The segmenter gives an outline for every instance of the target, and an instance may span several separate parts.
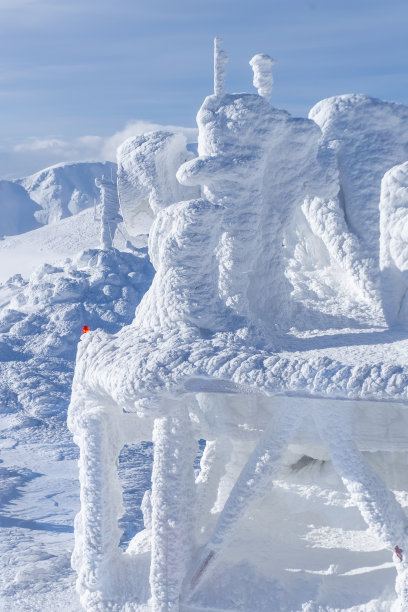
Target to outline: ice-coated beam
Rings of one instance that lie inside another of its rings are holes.
[[[193,523],[194,477],[193,463],[196,450],[196,444],[192,436],[187,409],[173,400],[165,400],[166,411],[169,415],[155,420],[153,433],[154,457],[151,500],[152,504],[152,554],[150,576],[153,608],[154,612],[178,612],[181,586],[190,557]]]
[[[191,591],[195,590],[212,565],[239,520],[252,503],[262,498],[269,492],[281,466],[282,457],[284,452],[295,433],[300,417],[300,412],[295,409],[278,414],[271,425],[267,428],[240,474],[220,515],[212,537],[205,547],[201,554],[195,570],[192,574],[190,585]]]
[[[393,494],[377,474],[367,463],[356,447],[352,439],[352,417],[344,410],[339,414],[326,408],[315,411],[315,421],[321,436],[325,441],[335,469],[341,478],[351,497],[371,531],[382,542],[385,547],[394,552],[394,560],[398,574],[396,584],[396,590],[401,611],[407,612],[408,608],[408,565],[407,561],[408,547],[408,524],[407,519],[400,505]],[[403,551],[402,560],[398,558],[394,551],[397,546]]]

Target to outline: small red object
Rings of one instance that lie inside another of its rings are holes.
[[[403,550],[400,549],[398,545],[394,548],[395,553],[400,560],[401,562],[403,559],[402,554]]]
[[[88,325],[84,325],[82,329],[82,333],[84,334],[90,331],[90,327]]]

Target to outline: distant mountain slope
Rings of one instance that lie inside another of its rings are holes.
[[[41,211],[41,207],[34,201],[30,197],[26,190],[21,186],[10,181],[0,180],[0,235],[6,236],[20,234],[37,228],[41,225],[34,216]]]
[[[28,193],[30,198],[40,206],[40,210],[36,211],[35,218],[41,224],[54,223],[61,219],[75,214],[93,205],[95,199],[99,200],[99,190],[95,185],[95,178],[99,178],[103,175],[107,176],[116,175],[116,164],[111,162],[84,162],[82,163],[62,163],[42,170],[30,176],[16,180],[15,183],[22,186]]]

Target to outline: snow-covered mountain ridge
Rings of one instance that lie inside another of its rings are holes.
[[[78,213],[87,208],[94,206],[99,197],[99,191],[95,184],[95,180],[104,176],[116,176],[116,164],[109,162],[82,162],[80,163],[61,163],[40,171],[32,175],[13,181],[0,180],[0,235],[15,235],[35,229],[42,225],[54,223],[59,220]]]

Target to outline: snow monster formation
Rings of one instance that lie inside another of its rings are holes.
[[[408,610],[408,522],[400,503],[361,451],[390,453],[396,448],[408,451],[408,438],[400,433],[407,424],[408,383],[408,342],[404,320],[392,327],[400,309],[395,304],[405,296],[405,221],[407,217],[406,166],[393,169],[385,177],[381,196],[376,170],[390,163],[402,163],[404,134],[400,124],[403,108],[362,97],[345,96],[321,102],[308,119],[294,118],[268,103],[273,80],[266,75],[273,60],[261,54],[251,60],[260,94],[225,94],[223,79],[226,56],[215,41],[215,94],[206,98],[198,114],[199,139],[196,159],[181,149],[181,140],[160,131],[126,143],[119,151],[119,198],[126,200],[126,219],[134,192],[134,210],[154,216],[149,238],[149,254],[157,274],[137,309],[133,323],[114,335],[95,330],[83,336],[79,345],[68,424],[80,449],[81,510],[76,519],[73,563],[82,604],[88,610],[175,612],[205,610],[328,610],[322,590],[316,599],[295,607],[283,580],[268,574],[268,560],[280,554],[267,546],[267,525],[252,526],[252,534],[261,533],[249,558],[231,544],[243,537],[242,524],[258,506],[265,521],[273,523],[276,509],[271,493],[287,449],[297,449],[299,461],[330,459],[353,504],[357,506],[380,549],[388,549],[396,571],[394,610]],[[117,468],[118,456],[125,444],[152,440],[154,448],[152,485],[142,502],[145,530],[137,534],[124,552],[119,546],[122,493]],[[374,183],[366,171],[363,184],[355,186],[353,155],[361,162],[361,148],[352,146],[352,126],[374,106],[387,155],[377,147]],[[336,285],[349,288],[337,297],[339,312],[327,312],[329,300],[318,298]],[[186,160],[177,170],[178,187],[163,188],[174,162],[171,153]],[[199,440],[206,440],[198,474],[192,470]],[[377,205],[377,226],[372,245],[366,233],[376,222],[371,213]],[[376,317],[369,328],[363,318],[367,311]],[[367,199],[353,201],[359,188]],[[349,204],[353,206],[352,229],[348,220]],[[360,203],[364,224],[356,222]],[[341,157],[342,147],[349,147],[349,156]],[[169,194],[185,194],[172,202]],[[399,133],[393,149],[393,129]]]

